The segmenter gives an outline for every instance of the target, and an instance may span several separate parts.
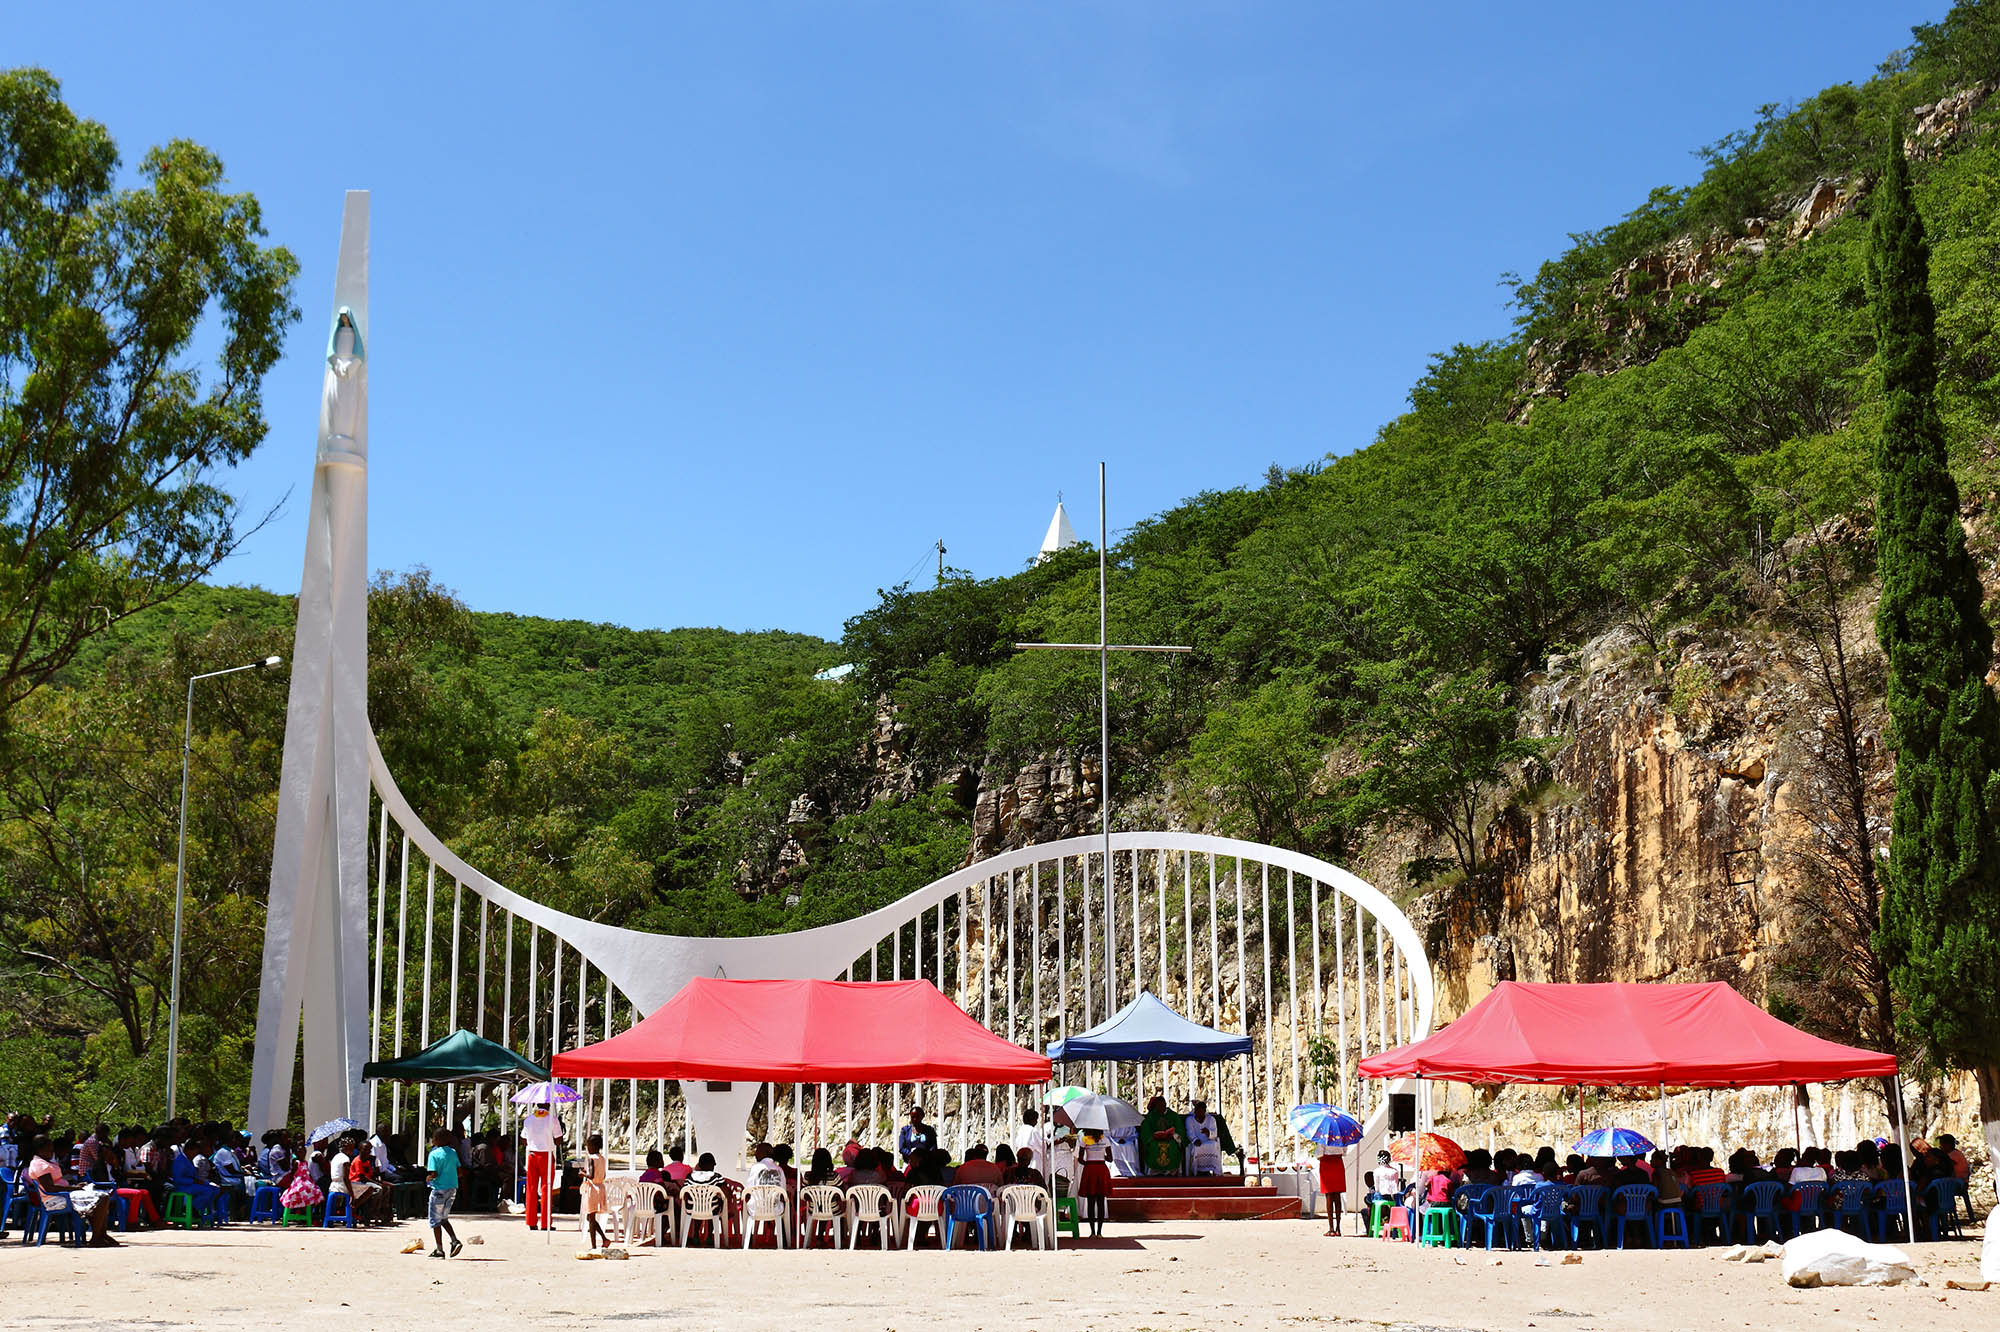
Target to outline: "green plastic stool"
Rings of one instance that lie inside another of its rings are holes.
[[[1072,1196],[1064,1195],[1057,1198],[1055,1227],[1058,1237],[1065,1231],[1074,1238],[1080,1238],[1080,1227],[1077,1200]]]
[[[1379,1234],[1388,1212],[1395,1205],[1392,1200],[1385,1198],[1377,1198],[1370,1201],[1366,1225],[1367,1233],[1371,1238]]]
[[[286,1207],[283,1210],[279,1223],[281,1227],[296,1225],[312,1227],[311,1208]]]
[[[1427,1247],[1431,1246],[1454,1247],[1453,1224],[1457,1218],[1456,1210],[1448,1206],[1423,1208],[1420,1221],[1419,1246]]]
[[[183,1228],[200,1228],[202,1224],[195,1209],[193,1196],[185,1193],[173,1192],[168,1195],[165,1220],[168,1225]]]

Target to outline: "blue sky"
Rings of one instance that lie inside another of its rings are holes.
[[[1015,571],[1035,550],[1059,490],[1093,529],[1096,460],[1109,462],[1114,529],[1196,494],[1366,444],[1435,350],[1508,329],[1500,273],[1524,270],[1698,168],[1690,150],[1752,120],[1757,107],[1865,76],[1946,0],[1689,0],[1672,6],[1433,4],[751,0],[674,5],[31,5],[9,12],[0,58],[55,71],[73,108],[108,124],[130,161],[173,135],[211,145],[301,261],[301,322],[266,390],[271,438],[232,481],[249,508],[289,503],[222,571],[223,580],[296,589],[342,190],[373,190],[371,565],[430,568],[475,607],[657,627],[701,624],[837,633],[884,586],[926,573],[941,537],[952,564],[985,576]]]

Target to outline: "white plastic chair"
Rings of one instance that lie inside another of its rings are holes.
[[[661,1184],[641,1180],[630,1185],[625,1206],[625,1230],[630,1242],[636,1246],[642,1239],[653,1247],[660,1247],[664,1242],[664,1228],[670,1229],[673,1223],[672,1198]]]
[[[903,1200],[903,1225],[905,1246],[914,1249],[918,1240],[918,1226],[927,1223],[932,1224],[934,1236],[939,1236],[942,1248],[940,1200],[945,1186],[920,1185],[908,1187]]]
[[[1053,1237],[1053,1203],[1047,1191],[1035,1185],[1015,1184],[1002,1188],[998,1208],[1001,1231],[1001,1249],[1011,1249],[1011,1241],[1016,1225],[1029,1225],[1034,1248],[1042,1250]]]
[[[881,1238],[881,1248],[885,1251],[892,1247],[892,1238],[897,1232],[894,1201],[887,1188],[879,1185],[856,1185],[848,1188],[846,1200],[849,1249],[857,1247],[861,1226],[875,1223]]]
[[[791,1210],[789,1193],[783,1186],[757,1186],[749,1189],[745,1196],[743,1212],[743,1248],[749,1249],[760,1226],[769,1225],[772,1230],[775,1248],[790,1248],[789,1219]]]
[[[615,1243],[627,1242],[629,1231],[630,1180],[609,1177],[604,1181],[605,1211],[604,1229],[608,1241]]]
[[[816,1233],[822,1225],[831,1227],[833,1248],[842,1247],[846,1203],[844,1194],[838,1185],[824,1184],[804,1186],[800,1191],[800,1248],[810,1248]]]
[[[719,1186],[706,1184],[687,1184],[682,1186],[679,1228],[680,1244],[686,1248],[693,1225],[707,1223],[712,1237],[712,1246],[718,1249],[724,1247],[727,1228],[727,1205],[724,1191]]]

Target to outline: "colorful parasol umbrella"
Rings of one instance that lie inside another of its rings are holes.
[[[549,1081],[528,1084],[510,1098],[514,1104],[527,1105],[541,1104],[547,1105],[576,1103],[582,1099],[580,1093],[574,1088],[560,1082]]]
[[[1608,1158],[1635,1158],[1654,1150],[1654,1144],[1640,1133],[1626,1128],[1614,1127],[1591,1131],[1575,1144],[1572,1150],[1587,1157]]]
[[[1340,1108],[1320,1103],[1310,1103],[1292,1107],[1287,1116],[1288,1127],[1298,1136],[1326,1148],[1342,1148],[1359,1142],[1363,1135],[1362,1125]]]
[[[1425,1171],[1446,1172],[1456,1169],[1464,1164],[1466,1156],[1465,1150],[1452,1140],[1434,1133],[1423,1133],[1397,1138],[1389,1148],[1392,1159]]]
[[[363,1130],[363,1124],[351,1118],[341,1117],[326,1122],[311,1131],[308,1137],[308,1144],[315,1143],[347,1133]]]

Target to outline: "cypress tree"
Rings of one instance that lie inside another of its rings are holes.
[[[2000,708],[1984,679],[1993,659],[1993,633],[1982,609],[1983,593],[1959,518],[1959,501],[1936,403],[1935,310],[1928,286],[1928,249],[1897,127],[1874,199],[1869,267],[1886,405],[1877,455],[1879,482],[1877,529],[1882,588],[1876,631],[1889,663],[1888,702],[1897,768],[1889,867],[1877,940],[1904,1008],[1903,1027],[1942,1065],[1973,1070],[1978,1080],[1988,1140],[2000,1133],[2000,969],[2000,772]]]

